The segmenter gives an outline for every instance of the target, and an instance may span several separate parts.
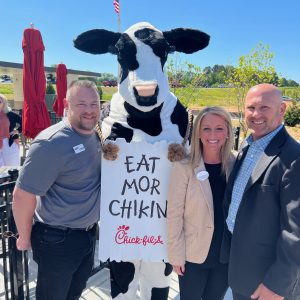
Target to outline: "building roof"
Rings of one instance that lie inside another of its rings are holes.
[[[9,62],[0,61],[0,74],[4,74],[11,75],[15,74],[22,73],[23,69],[23,64],[19,63],[15,63]],[[92,72],[79,70],[67,69],[68,73],[68,74],[72,74],[81,76],[92,77],[100,77],[101,73]],[[54,67],[46,67],[45,65],[45,73],[56,73],[56,68]]]

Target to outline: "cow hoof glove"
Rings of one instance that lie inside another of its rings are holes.
[[[119,150],[119,148],[118,146],[114,144],[109,142],[110,143],[108,143],[104,145],[102,150],[103,152],[103,157],[107,160],[113,161],[117,159]]]
[[[170,144],[168,148],[168,159],[172,162],[179,161],[185,158],[186,155],[185,150],[183,146],[179,144],[173,143],[174,144]]]

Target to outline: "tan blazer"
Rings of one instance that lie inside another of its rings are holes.
[[[211,188],[208,179],[201,181],[196,178],[196,174],[200,171],[205,171],[204,162],[201,160],[198,167],[193,169],[187,160],[174,163],[171,175],[168,196],[167,222],[168,236],[168,250],[169,262],[173,265],[184,265],[185,261],[196,263],[203,263],[207,257],[213,235],[214,227],[214,223],[213,198]],[[235,160],[235,157],[233,154],[230,160],[230,168],[226,176],[227,180]]]

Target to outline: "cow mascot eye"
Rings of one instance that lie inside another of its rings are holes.
[[[136,54],[137,50],[135,45],[134,43],[127,34],[123,34],[118,41],[115,46],[117,50],[117,56],[119,64],[121,65],[123,70],[130,71],[136,70],[139,66],[138,62],[136,59]]]
[[[165,238],[166,228],[166,207],[168,177],[160,174],[170,174],[171,162],[183,159],[188,151],[192,125],[192,114],[180,102],[170,90],[167,76],[164,66],[167,60],[168,54],[175,51],[190,54],[203,49],[209,44],[209,35],[197,29],[178,28],[167,31],[160,31],[149,23],[141,22],[132,26],[122,33],[99,29],[90,30],[79,35],[74,41],[74,46],[79,50],[93,54],[101,54],[110,53],[117,56],[120,68],[118,89],[102,113],[102,118],[96,128],[103,144],[104,167],[110,165],[109,169],[101,171],[109,186],[113,180],[113,186],[109,192],[104,184],[101,192],[101,220],[100,237],[108,239],[102,241],[103,248],[100,247],[100,258],[110,258],[112,297],[117,299],[123,294],[127,297],[135,294],[134,288],[138,285],[132,281],[140,279],[134,270],[140,270],[140,274],[146,274],[144,283],[147,287],[141,290],[150,293],[142,296],[142,299],[152,299],[151,294],[156,295],[155,299],[167,300],[171,269],[168,261]],[[117,190],[120,185],[120,200],[111,194]],[[111,228],[120,228],[114,237],[111,233]],[[122,183],[122,171],[125,167],[127,174]],[[109,202],[105,196],[115,198]],[[102,216],[104,220],[109,215],[109,221],[102,221]],[[162,161],[166,167],[159,168]],[[139,230],[144,230],[144,234],[138,234]],[[153,234],[157,229],[160,234]],[[119,220],[117,225],[114,220]]]

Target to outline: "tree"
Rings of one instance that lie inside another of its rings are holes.
[[[288,86],[291,87],[298,87],[299,85],[296,81],[292,80],[288,80]]]
[[[56,94],[56,92],[54,86],[53,87],[52,83],[48,83],[46,87],[46,94]]]
[[[269,50],[269,46],[259,43],[256,48],[252,49],[248,55],[242,55],[239,59],[238,65],[233,69],[229,77],[228,82],[233,88],[234,96],[238,112],[239,123],[241,128],[245,137],[248,129],[245,122],[244,117],[245,96],[250,87],[262,83],[274,83],[278,77],[275,71],[275,69],[272,63],[272,60],[274,56]]]
[[[288,86],[288,80],[285,78],[283,77],[279,79],[278,86],[280,87],[284,87]]]
[[[97,78],[97,82],[101,84],[104,81],[108,81],[117,80],[117,77],[111,73],[101,73],[101,76]]]
[[[296,101],[293,101],[292,105],[289,106],[285,114],[284,120],[285,118],[285,124],[287,124],[289,126],[293,127],[299,124],[300,124],[300,107]]]
[[[203,78],[203,74],[201,71],[200,67],[194,65],[190,63],[181,61],[181,57],[179,54],[175,54],[175,57],[169,57],[168,62],[166,68],[170,86],[172,90],[185,106],[190,106],[197,102],[199,93],[196,91],[201,83]],[[188,99],[186,101],[183,99]]]

